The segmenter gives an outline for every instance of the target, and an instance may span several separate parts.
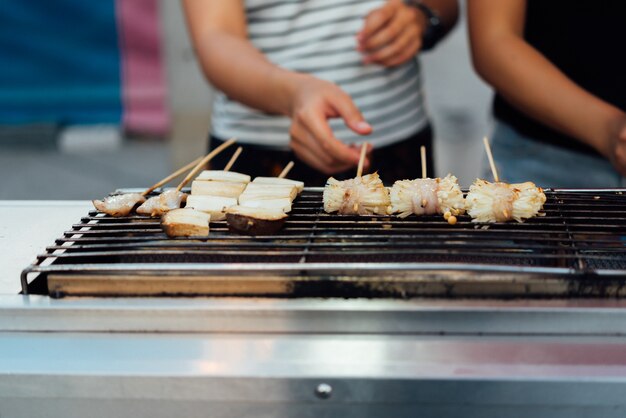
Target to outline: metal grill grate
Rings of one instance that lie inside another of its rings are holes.
[[[278,235],[249,237],[229,233],[224,222],[212,223],[208,239],[168,239],[161,230],[158,220],[137,216],[114,218],[92,212],[37,258],[37,262],[22,273],[23,292],[33,291],[34,286],[28,286],[28,276],[38,274],[38,280],[46,280],[51,294],[73,293],[66,284],[74,280],[92,289],[77,294],[118,293],[131,294],[219,294],[309,296],[495,296],[499,297],[568,295],[619,296],[626,277],[626,190],[548,190],[544,216],[531,219],[524,223],[474,224],[468,216],[460,216],[456,225],[450,226],[439,216],[399,218],[391,216],[342,216],[325,213],[322,208],[321,189],[306,189],[297,200],[284,229]],[[166,278],[181,283],[192,279],[191,288],[177,289],[176,285],[160,291],[155,283]],[[120,291],[120,285],[150,281],[152,290]],[[95,291],[93,286],[112,278],[116,284],[108,290]],[[232,284],[242,280],[247,284],[236,291]],[[257,291],[251,281],[262,284]]]

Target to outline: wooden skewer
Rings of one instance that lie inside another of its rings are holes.
[[[237,149],[223,170],[224,171],[226,172],[230,170],[234,164],[241,153],[242,151],[242,147],[238,147]]]
[[[146,196],[157,188],[162,186],[190,169],[196,165],[200,161],[202,157],[200,157],[193,161],[169,175],[141,193],[144,196]]]
[[[290,171],[293,167],[294,166],[294,162],[292,161],[290,161],[284,168],[278,176],[278,178],[285,178]]]
[[[368,144],[367,142],[364,142],[362,146],[361,151],[360,157],[357,169],[357,177],[361,177],[362,175],[364,162],[365,160],[366,152]]]
[[[203,158],[188,174],[178,186],[177,189],[179,191],[205,166],[208,162],[222,151],[237,141],[235,138],[231,138],[216,148]]]
[[[422,173],[422,177],[424,180],[427,176],[426,157],[426,150],[425,146],[421,146],[420,149],[421,163]]]
[[[494,161],[491,149],[489,143],[488,138],[485,136],[483,139],[484,144],[487,154],[491,169],[495,182],[499,182],[499,178]]]

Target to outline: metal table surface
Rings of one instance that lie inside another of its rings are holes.
[[[18,296],[20,269],[90,206],[82,202],[1,202],[0,207],[1,264],[0,313],[0,417],[48,417],[169,416],[337,416],[512,417],[533,416],[566,417],[626,417],[626,302],[615,300],[538,300],[534,301],[313,299],[109,298],[68,298],[56,300],[43,296]]]

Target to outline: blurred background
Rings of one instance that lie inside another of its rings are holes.
[[[206,151],[212,91],[200,72],[190,45],[179,1],[168,0],[101,0],[94,2],[79,0],[2,0],[0,4],[0,179],[0,199],[98,199],[119,187],[147,187]],[[465,11],[455,31],[433,51],[422,56],[425,72],[427,101],[435,129],[437,174],[455,173],[465,188],[476,178],[483,154],[481,137],[489,133],[490,90],[473,73],[469,56]]]

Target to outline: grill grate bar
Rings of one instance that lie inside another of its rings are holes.
[[[419,279],[426,269],[435,269],[440,278],[463,265],[466,271],[495,273],[520,274],[519,278],[554,276],[581,283],[567,287],[568,291],[589,292],[585,286],[606,286],[603,281],[585,282],[588,277],[608,277],[626,282],[626,195],[623,190],[562,191],[548,190],[544,216],[531,219],[524,223],[476,224],[466,215],[459,216],[457,224],[451,227],[439,216],[399,218],[392,216],[342,216],[324,213],[320,189],[306,189],[296,202],[283,230],[278,235],[249,237],[230,233],[223,221],[212,223],[210,237],[167,239],[158,221],[144,216],[113,218],[91,211],[38,256],[36,262],[22,273],[25,292],[28,273],[41,273],[44,278],[51,274],[83,274],[87,272],[138,275],[151,271],[158,275],[176,276],[196,265],[201,273],[211,275],[244,271],[248,274],[287,274],[294,277],[322,274],[321,283],[333,283],[347,274],[354,277],[383,273],[388,276],[402,275],[403,280]],[[521,287],[513,277],[509,285]],[[327,266],[323,270],[312,266]],[[257,266],[270,266],[268,270]]]

